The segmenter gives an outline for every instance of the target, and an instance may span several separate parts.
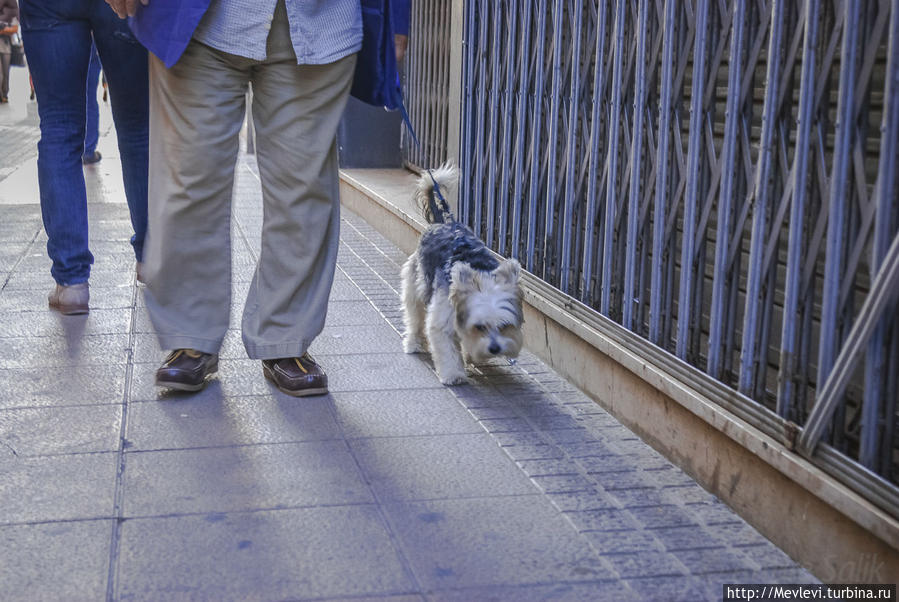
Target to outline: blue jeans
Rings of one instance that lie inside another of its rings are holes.
[[[97,51],[96,46],[92,44],[86,87],[87,91],[86,108],[87,113],[86,120],[86,130],[84,144],[83,157],[92,157],[97,147],[99,135],[99,108],[97,100],[97,89],[101,67],[101,63]]]
[[[38,102],[41,136],[38,146],[38,170],[43,223],[48,236],[47,250],[53,263],[51,274],[58,284],[68,285],[88,281],[93,257],[88,248],[87,200],[81,160],[85,139],[87,79],[93,37],[107,77],[123,172],[125,193],[134,233],[131,240],[137,260],[141,262],[147,221],[148,154],[148,54],[132,35],[125,21],[118,18],[104,0],[68,0],[64,2],[46,2],[42,0],[20,0],[21,29]]]

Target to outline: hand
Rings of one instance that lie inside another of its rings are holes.
[[[138,0],[106,0],[107,4],[112,8],[119,18],[125,18],[128,16],[133,16],[137,13],[138,7]],[[149,4],[149,0],[139,0],[141,5],[146,6]]]
[[[408,35],[395,34],[394,37],[395,46],[396,60],[398,64],[402,61],[405,55],[408,43]]]

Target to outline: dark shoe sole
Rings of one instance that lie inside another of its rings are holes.
[[[288,389],[280,385],[275,378],[271,370],[263,363],[263,369],[264,377],[275,385],[278,390],[292,397],[302,397],[309,396],[324,395],[328,393],[328,387],[313,388],[309,388],[294,390]]]

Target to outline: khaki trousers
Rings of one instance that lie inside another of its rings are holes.
[[[339,233],[338,167],[336,152],[336,131],[349,91],[356,57],[352,55],[328,65],[297,65],[282,6],[280,2],[268,40],[268,56],[262,62],[235,56],[192,41],[178,63],[169,70],[154,56],[150,57],[150,146],[149,219],[144,268],[146,304],[162,349],[190,348],[209,353],[218,353],[228,327],[231,298],[231,201],[239,133],[245,113],[245,93],[251,81],[253,89],[252,114],[256,131],[256,146],[263,196],[263,224],[260,256],[245,304],[242,322],[243,343],[250,358],[265,359],[300,356],[323,329],[336,263]]]

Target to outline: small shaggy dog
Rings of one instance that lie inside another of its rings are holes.
[[[405,353],[418,353],[429,349],[440,381],[447,386],[467,382],[464,362],[479,363],[498,356],[517,357],[522,345],[521,327],[523,320],[519,283],[520,265],[515,259],[498,260],[467,226],[455,221],[448,212],[441,212],[432,201],[435,184],[443,191],[456,182],[459,174],[454,166],[445,165],[433,171],[433,177],[426,173],[419,179],[416,202],[432,226],[421,236],[418,247],[401,268],[405,328],[404,347]],[[446,223],[442,223],[441,215],[434,215],[435,209],[446,217]]]

